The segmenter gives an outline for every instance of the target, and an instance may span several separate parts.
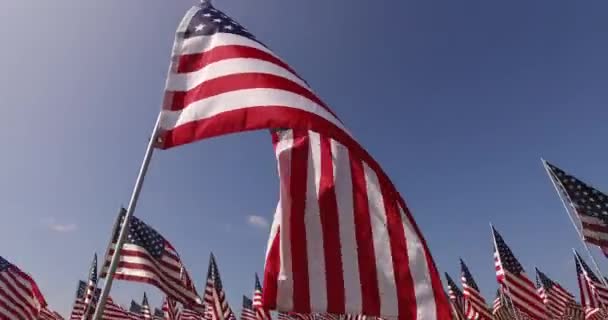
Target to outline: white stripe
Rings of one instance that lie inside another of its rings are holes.
[[[285,130],[278,133],[281,137],[276,146],[276,155],[277,159],[280,188],[280,199],[277,205],[277,211],[274,217],[280,217],[280,270],[277,281],[277,306],[279,310],[291,310],[293,307],[293,273],[291,256],[292,252],[290,239],[291,217],[290,179],[291,175],[291,149],[293,145],[293,130]]]
[[[190,122],[207,119],[225,112],[254,107],[279,106],[305,111],[316,115],[332,123],[341,129],[348,133],[341,123],[329,112],[321,106],[314,102],[298,94],[278,89],[259,88],[253,89],[238,90],[224,93],[203,99],[190,104],[185,109],[177,111],[165,110],[161,110],[161,116],[160,127],[165,130],[171,130],[179,126]]]
[[[373,239],[375,257],[377,269],[378,285],[381,308],[381,314],[390,315],[398,315],[398,303],[393,266],[389,235],[387,228],[387,223],[383,198],[380,188],[379,182],[375,172],[365,163],[363,163],[364,172],[367,190],[368,202]]]
[[[0,295],[0,301],[4,301],[5,304],[10,307],[18,313],[20,317],[24,319],[28,317],[21,308],[16,306],[11,302],[7,299]],[[4,292],[8,295],[14,299],[14,296],[7,291],[3,289],[0,282],[0,291]],[[11,312],[10,314],[7,310],[5,314],[9,314],[12,318],[13,317]],[[2,314],[1,310],[0,314]]]
[[[276,57],[272,51],[257,42],[245,37],[229,33],[217,33],[217,34],[206,36],[198,36],[182,40],[176,50],[173,56],[204,53],[221,46],[244,46],[254,48],[272,55]]]
[[[18,310],[22,307],[25,311],[24,315],[27,315],[27,318],[31,318],[35,316],[35,315],[31,313],[30,307],[37,305],[34,301],[33,297],[22,291],[12,277],[6,272],[2,272],[0,275],[2,277],[0,280],[0,290],[2,290],[17,302],[19,306],[12,306],[13,308]],[[15,277],[20,279],[20,276],[13,273],[10,273]],[[11,285],[16,292],[9,289],[8,285]],[[23,284],[21,281],[18,283]]]
[[[583,228],[583,235],[587,238],[599,240],[603,240],[608,241],[608,234],[606,233],[598,232]]]
[[[167,79],[167,91],[188,91],[205,82],[228,75],[250,73],[260,73],[273,75],[288,79],[311,91],[307,84],[290,71],[274,63],[262,60],[249,58],[230,58],[211,63],[199,70],[188,73],[170,73]]]
[[[163,273],[163,275],[169,279],[176,281],[181,285],[181,274],[163,265],[160,261],[154,260],[154,258],[148,255],[147,251],[142,248],[132,245],[128,245],[126,243],[123,250],[128,248],[129,251],[136,251],[143,254],[147,254],[147,257],[134,256],[127,253],[123,251],[120,257],[120,262],[135,263],[152,267]],[[167,260],[163,259],[163,261],[170,262]]]
[[[331,143],[335,189],[337,204],[342,261],[344,282],[345,304],[345,311],[349,313],[358,314],[362,312],[361,291],[356,237],[355,230],[356,230],[354,216],[353,193],[353,185],[351,171],[349,151],[346,147],[332,139]]]
[[[417,320],[433,319],[437,319],[434,293],[431,285],[432,281],[425,253],[425,249],[413,226],[411,225],[409,220],[406,216],[402,207],[398,205],[400,215],[406,237],[407,248],[409,265],[411,274],[414,281],[414,289],[416,300],[418,313]]]
[[[322,311],[327,309],[327,297],[325,260],[324,251],[323,232],[321,221],[318,196],[321,174],[321,154],[320,137],[318,133],[308,131],[309,144],[307,176],[306,181],[307,185],[304,221],[306,236],[307,258],[308,266],[310,297],[310,301],[313,311]]]

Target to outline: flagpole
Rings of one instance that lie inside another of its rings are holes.
[[[106,277],[95,312],[92,319],[95,320],[101,320],[104,310],[107,298],[112,286],[115,271],[116,271],[120,257],[122,247],[126,239],[129,222],[134,213],[147,170],[154,151],[157,140],[159,125],[161,117],[161,114],[159,113],[147,146],[144,156],[132,193],[125,215],[124,222],[121,227],[113,255],[112,256]],[[111,244],[113,239],[109,239]]]
[[[502,265],[500,254],[499,254],[497,245],[494,231],[495,231],[493,226],[491,222],[490,225],[492,231],[492,235],[494,247],[497,256],[501,264],[501,268],[503,271],[503,275],[505,283],[506,282],[508,282],[505,272],[504,268]],[[503,288],[506,288],[509,294],[508,299],[514,312],[514,316],[516,320],[521,320],[512,299],[508,285],[503,286]]]
[[[584,240],[584,237],[570,210],[571,208],[566,202],[563,197],[561,192],[557,185],[558,182],[564,191],[563,186],[559,180],[554,177],[553,173],[549,169],[545,160],[541,158],[544,168],[550,179],[558,195],[569,218],[579,237],[579,239],[583,245],[585,249],[601,279],[602,283],[606,286],[608,286],[599,267],[588,245]],[[563,191],[563,193],[568,199],[572,203],[567,193]]]

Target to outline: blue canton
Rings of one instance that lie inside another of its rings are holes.
[[[243,296],[243,308],[246,309],[252,309],[253,307],[253,303],[251,299],[245,296]]]
[[[159,259],[164,254],[165,248],[164,244],[165,240],[158,232],[137,218],[133,216],[130,221],[127,236],[126,243],[135,245],[143,248],[153,257]],[[119,228],[115,230],[113,241],[116,242],[118,238]],[[121,221],[121,226],[124,221],[124,217],[125,213],[123,212],[120,217]]]
[[[7,261],[7,260],[0,256],[0,272],[6,271],[11,265],[11,263]]]
[[[546,290],[552,289],[555,284],[554,282],[543,273],[541,271],[537,270],[537,286],[543,285],[541,286]]]
[[[79,299],[84,299],[87,286],[85,282],[83,281],[79,281],[76,293],[76,298]]]
[[[575,257],[576,262],[576,266],[577,274],[584,274],[586,273],[587,277],[589,278],[593,281],[597,283],[601,283],[601,282],[598,277],[594,274],[590,267],[582,260],[578,254],[576,254],[576,259]],[[583,273],[583,269],[584,269],[584,273]]]
[[[500,260],[502,264],[503,269],[513,274],[519,274],[524,273],[524,270],[520,263],[517,260],[510,249],[506,244],[500,234],[493,228],[493,231]]]
[[[468,268],[462,259],[460,261],[461,264],[462,276],[464,280],[468,287],[472,288],[476,291],[478,292],[480,291],[470,272]]]
[[[210,5],[207,5],[202,8],[192,17],[188,26],[184,34],[184,38],[188,38],[205,35],[206,36],[212,35],[219,32],[222,33],[229,33],[245,37],[257,42],[259,42],[248,30],[225,14]]]

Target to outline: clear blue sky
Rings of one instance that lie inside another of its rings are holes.
[[[429,243],[440,270],[458,276],[458,257],[465,258],[486,296],[492,298],[496,287],[492,264],[489,222],[493,221],[530,274],[535,265],[577,292],[570,248],[580,245],[539,160],[542,156],[608,191],[608,89],[608,3],[604,1],[381,1],[261,1],[215,0],[215,5],[240,21],[302,74],[385,168],[406,198]],[[150,131],[157,114],[175,28],[192,1],[178,0],[35,1],[9,0],[3,3],[0,92],[2,116],[0,166],[0,254],[34,275],[52,307],[66,315],[71,306],[77,280],[85,277],[93,251],[103,255],[117,210],[127,203]],[[240,309],[240,294],[252,292],[254,271],[261,272],[268,231],[263,219],[270,220],[276,204],[278,187],[270,139],[266,131],[219,138],[155,154],[136,214],[168,237],[179,250],[202,291],[209,253],[215,251],[232,308]],[[122,282],[111,293],[123,305],[146,290],[157,307],[161,296],[156,288]]]

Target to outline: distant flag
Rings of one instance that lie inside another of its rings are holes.
[[[47,308],[42,308],[39,316],[39,320],[64,320],[64,318],[58,313]]]
[[[271,320],[270,314],[266,308],[263,301],[263,294],[262,287],[260,283],[257,273],[255,275],[255,286],[253,294],[253,307],[255,311],[258,320]]]
[[[189,275],[175,248],[160,234],[155,230],[136,217],[132,217],[128,229],[127,239],[121,251],[120,260],[115,275],[115,279],[146,283],[156,286],[169,296],[187,306],[202,306],[202,302],[198,295]],[[113,254],[119,231],[124,219],[125,212],[124,208],[119,216],[121,223],[117,225],[114,231],[112,244],[106,255],[101,277],[105,277]]]
[[[559,319],[565,316],[568,306],[574,301],[574,296],[559,284],[552,280],[540,270],[536,269],[536,273],[538,292],[546,307],[551,319]]]
[[[278,320],[293,320],[288,314],[283,312],[279,312],[278,315]]]
[[[516,259],[511,250],[506,244],[500,234],[492,227],[495,246],[495,250],[494,255],[496,272],[498,283],[506,289],[505,293],[507,294],[517,310],[535,320],[543,320],[547,319],[546,309],[541,298],[538,294],[534,283],[529,279],[520,263]]]
[[[156,308],[154,309],[153,318],[155,320],[164,320],[166,319],[164,313],[161,309]]]
[[[0,256],[0,319],[14,319],[33,320],[37,319],[42,308],[46,307],[47,304],[34,279],[19,268]]]
[[[585,309],[586,319],[601,311],[602,308],[608,306],[608,289],[593,272],[576,251],[574,252],[577,275],[581,298],[581,303]]]
[[[88,276],[86,293],[84,298],[85,310],[87,314],[92,315],[92,311],[95,307],[94,305],[96,302],[95,297],[95,293],[97,290],[97,275],[98,269],[97,254],[95,253],[89,269]]]
[[[556,319],[565,320],[581,320],[585,319],[585,317],[585,313],[583,307],[575,301],[571,301],[566,308],[566,311],[564,316]],[[592,320],[590,319],[586,319],[587,320]]]
[[[589,243],[599,246],[605,255],[608,256],[608,195],[596,189],[552,164],[544,162],[550,173],[550,178],[554,180],[560,191],[560,195],[573,209],[577,214],[581,222],[584,240]]]
[[[494,320],[515,320],[514,314],[512,309],[506,300],[506,298],[500,289],[497,290],[495,301],[494,299],[493,304],[493,310],[492,312]]]
[[[204,312],[208,320],[231,320],[235,319],[234,315],[230,307],[226,298],[218,268],[213,254],[211,252],[204,298],[205,303],[209,308]]]
[[[246,296],[243,296],[243,301],[240,320],[256,320],[257,318],[256,314],[253,308],[253,303],[251,299]]]
[[[492,315],[483,296],[482,295],[474,279],[467,266],[462,259],[460,259],[461,273],[461,281],[463,288],[464,299],[467,306],[467,316],[469,319],[484,320],[492,320]]]
[[[166,296],[163,302],[162,309],[163,312],[166,320],[178,320],[179,309],[178,309],[176,301],[170,297]]]
[[[146,293],[144,292],[142,301],[141,306],[141,310],[142,318],[145,320],[153,319],[152,318],[151,310],[150,308]]]
[[[180,314],[178,318],[180,320],[202,320],[206,319],[203,314],[200,313],[194,310],[193,310],[185,308],[180,311]]]
[[[88,286],[87,282],[79,281],[77,288],[75,300],[72,311],[69,318],[71,320],[82,320],[86,305],[85,303],[84,303]],[[126,319],[135,320],[139,320],[139,317],[130,317],[128,312],[119,305],[114,302],[111,297],[108,297],[105,309],[103,315],[103,320],[122,320]],[[95,302],[100,293],[100,288],[96,289],[93,301]],[[96,306],[92,304],[93,310],[89,310],[88,314],[90,315]]]
[[[402,319],[450,319],[450,310],[439,275],[424,239],[403,199],[389,178],[376,161],[351,135],[340,120],[297,73],[237,22],[207,3],[189,10],[177,30],[162,110],[159,119],[159,147],[166,149],[216,136],[259,129],[289,128],[273,134],[279,163],[281,195],[267,253],[264,280],[264,303],[268,309],[288,312],[381,315],[397,316]]]
[[[454,320],[465,320],[469,319],[465,315],[465,302],[463,293],[450,276],[445,272],[445,277],[447,282],[448,296],[452,310]]]

